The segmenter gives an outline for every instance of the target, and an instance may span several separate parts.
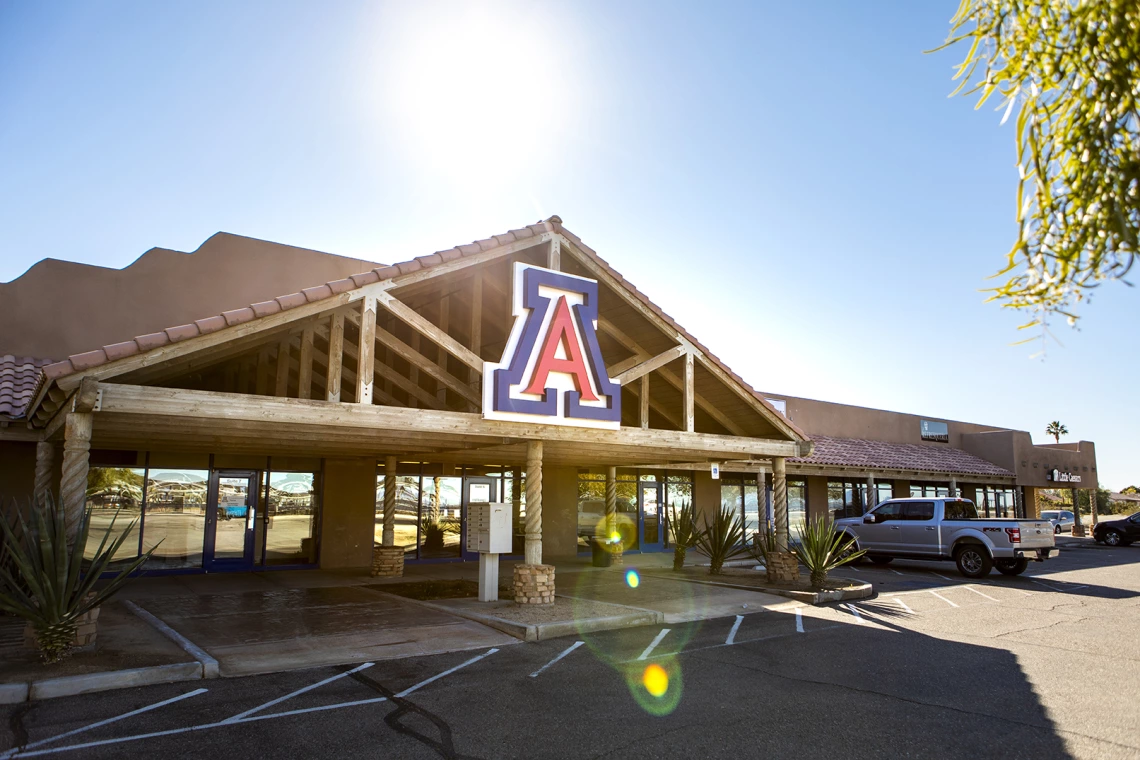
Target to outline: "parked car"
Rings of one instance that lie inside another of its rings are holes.
[[[1140,512],[1118,520],[1100,521],[1093,529],[1093,538],[1099,543],[1103,543],[1110,546],[1126,546],[1140,539]]]
[[[1041,513],[1042,519],[1047,519],[1051,521],[1054,527],[1054,533],[1059,534],[1063,532],[1072,532],[1074,524],[1074,513],[1067,510],[1048,510]]]
[[[1005,575],[1018,575],[1026,570],[1029,560],[1043,561],[1056,553],[1052,523],[1042,519],[979,518],[973,501],[957,498],[908,498],[887,500],[863,516],[837,520],[834,529],[855,540],[857,549],[866,550],[868,559],[875,564],[886,564],[896,558],[928,560],[954,560],[961,574],[969,578],[984,578],[994,566]]]

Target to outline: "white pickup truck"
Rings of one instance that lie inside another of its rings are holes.
[[[1029,560],[1042,561],[1056,554],[1053,525],[1047,519],[1021,519],[979,518],[974,504],[969,500],[957,498],[904,498],[885,501],[860,517],[835,520],[835,530],[853,539],[858,549],[866,550],[866,556],[874,564],[886,564],[896,558],[955,561],[961,574],[969,578],[984,578],[994,566],[1005,575],[1018,575],[1027,568]]]

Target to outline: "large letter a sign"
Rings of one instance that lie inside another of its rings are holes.
[[[620,426],[620,387],[607,376],[595,330],[598,313],[598,284],[593,280],[516,262],[512,271],[512,310],[515,320],[501,362],[484,362],[483,404],[484,418],[493,419],[616,429]]]

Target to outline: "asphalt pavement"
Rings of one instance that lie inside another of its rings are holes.
[[[877,596],[854,603],[757,611],[752,605],[736,614],[705,621],[650,626],[460,653],[135,689],[4,707],[0,731],[0,756],[81,758],[160,757],[418,758],[789,757],[919,757],[1134,758],[1140,755],[1140,728],[1131,715],[1140,694],[1140,547],[1070,549],[1014,579],[994,573],[983,582],[966,582],[949,563],[896,562],[884,568],[863,564],[843,573],[874,582]]]

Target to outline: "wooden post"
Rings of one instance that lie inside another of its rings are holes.
[[[303,329],[301,341],[299,363],[300,361],[299,374],[298,399],[307,399],[311,398],[314,328],[310,326]]]
[[[258,351],[256,371],[255,390],[255,395],[268,395],[269,383],[269,363],[270,359],[269,346],[262,346]]]
[[[388,547],[394,546],[394,530],[397,490],[397,480],[396,476],[397,460],[396,456],[386,456],[385,461],[384,501],[382,545]]]
[[[341,400],[341,390],[344,332],[344,314],[336,311],[331,318],[329,340],[329,352],[326,382],[326,400],[336,402]]]
[[[93,414],[89,412],[72,412],[67,414],[65,426],[59,508],[63,510],[69,543],[73,543],[77,531],[85,511],[89,466],[89,454],[93,422]]]
[[[441,300],[440,307],[440,328],[444,333],[448,333],[449,327],[450,297],[445,295]],[[437,359],[436,363],[442,370],[447,371],[447,354],[443,347],[436,345]],[[446,405],[446,388],[441,384],[436,393],[438,401],[442,404]],[[413,331],[413,335],[418,341],[419,334],[418,332]]]
[[[607,468],[606,474],[605,497],[606,533],[605,537],[607,541],[611,539],[616,529],[616,466],[611,466]]]
[[[472,312],[470,349],[481,358],[482,336],[483,274],[481,270],[474,274],[472,286]],[[471,367],[470,374],[470,382],[474,385],[481,380],[481,372]]]
[[[868,474],[866,482],[866,505],[864,511],[864,513],[877,506],[877,496],[875,484],[875,480],[873,474]]]
[[[640,378],[639,419],[641,429],[649,429],[649,396],[650,392],[649,383],[649,374],[647,373]]]
[[[287,338],[279,342],[276,363],[276,369],[275,388],[274,395],[277,397],[286,397],[288,394],[288,383],[290,364],[291,359],[290,354],[290,342]]]
[[[55,445],[47,441],[41,441],[36,443],[36,460],[34,474],[33,502],[37,506],[42,506],[51,495],[51,482],[54,468],[55,450]]]
[[[684,383],[683,395],[685,428],[686,432],[694,432],[695,426],[694,401],[694,390],[695,384],[694,371],[694,357],[692,353],[685,354]]]
[[[560,240],[557,236],[550,240],[548,255],[548,268],[556,271],[560,271]]]
[[[542,441],[527,441],[527,460],[526,485],[527,507],[524,553],[524,563],[530,565],[542,565],[542,464],[543,446]]]
[[[357,403],[371,404],[373,400],[373,392],[376,322],[376,300],[374,296],[367,296],[362,299],[361,310],[361,321],[358,350],[357,389],[355,397]]]
[[[787,551],[789,534],[787,503],[786,473],[785,458],[781,457],[772,457],[773,483],[773,514],[775,538],[780,551]]]
[[[958,495],[958,489],[957,482],[956,478],[951,478],[949,484],[949,498],[956,498]]]

